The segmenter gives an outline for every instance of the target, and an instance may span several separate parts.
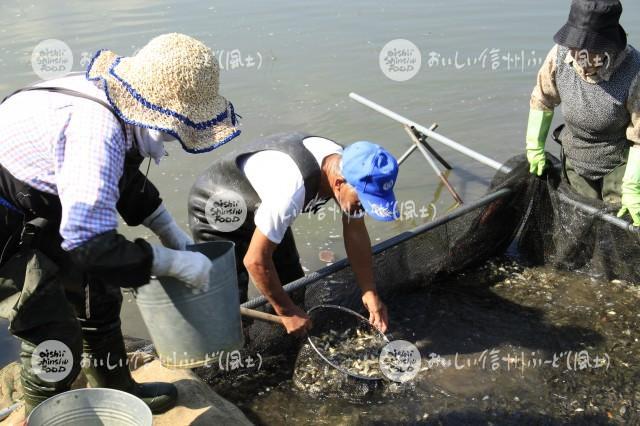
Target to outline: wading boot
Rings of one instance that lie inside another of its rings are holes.
[[[162,413],[174,407],[177,399],[177,389],[173,384],[160,382],[146,383],[138,383],[133,380],[129,369],[123,337],[119,325],[107,333],[84,330],[84,358],[82,362],[82,366],[91,387],[101,387],[122,390],[138,397],[146,403],[154,414]]]
[[[21,345],[20,357],[22,366],[20,374],[20,378],[24,393],[25,415],[28,416],[35,407],[47,399],[56,395],[62,392],[70,390],[73,382],[80,371],[79,362],[73,364],[67,376],[55,382],[47,382],[40,378],[34,369],[32,363],[33,350],[37,347],[24,339]],[[76,360],[79,358],[80,350],[80,338],[78,329],[76,344],[74,349]],[[74,339],[70,339],[67,343],[71,344]]]

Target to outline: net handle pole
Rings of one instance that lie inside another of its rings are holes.
[[[427,136],[422,134],[416,128],[411,128],[412,131],[420,141],[425,148],[429,151],[429,153],[437,159],[446,170],[451,170],[453,169],[451,165],[431,147],[427,141]],[[429,129],[435,130],[432,125]]]
[[[398,159],[398,165],[401,165],[418,147],[416,144],[412,144],[408,150]],[[430,126],[430,130],[434,130],[438,127],[438,123],[433,123],[431,127]]]
[[[398,165],[400,166],[417,148],[417,146],[416,145],[412,145],[398,160]]]
[[[503,173],[509,173],[511,168],[466,147],[402,116],[364,97],[352,92],[348,97],[394,120],[406,125],[415,127],[420,132],[467,156]],[[614,216],[591,208],[580,203],[573,203],[574,206],[588,214],[594,215],[599,218],[617,227],[626,231],[630,231],[637,234],[640,230],[635,227],[630,223]]]
[[[497,200],[513,194],[512,188],[503,188],[499,190],[489,194],[476,201],[465,204],[455,210],[446,216],[419,226],[411,230],[404,232],[379,243],[372,247],[372,253],[377,254],[390,248],[398,245],[403,242],[462,216],[475,209],[486,205]],[[315,282],[339,271],[343,269],[349,265],[348,258],[343,258],[331,265],[321,269],[283,286],[283,290],[288,293],[305,287]],[[259,296],[246,302],[240,306],[253,309],[269,303],[264,296]]]
[[[559,197],[564,201],[587,214],[593,216],[602,220],[625,231],[640,235],[640,228],[633,225],[633,224],[626,221],[611,214],[606,213],[595,207],[584,204],[572,199],[561,193],[559,193]]]
[[[247,308],[243,307],[240,307],[240,311],[241,315],[247,317],[266,322],[278,324],[283,325],[283,321],[279,316]]]
[[[403,116],[380,105],[362,96],[353,92],[348,95],[353,100],[374,110],[404,125],[414,128],[423,134],[451,148],[488,166],[496,170],[506,173],[511,172],[510,168],[500,163],[442,135]]]
[[[413,143],[418,149],[426,159],[430,166],[447,189],[458,204],[463,204],[463,200],[457,192],[450,183],[447,178],[444,174],[439,168],[430,154],[427,150],[422,144],[414,132],[414,128],[404,125],[403,127],[406,132]],[[432,127],[432,130],[436,125],[435,123]]]

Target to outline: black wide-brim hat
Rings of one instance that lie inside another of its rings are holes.
[[[573,0],[567,23],[554,35],[554,41],[558,44],[573,49],[584,49],[596,52],[619,52],[625,49],[627,45],[627,36],[619,21],[622,11],[622,6],[619,0]]]

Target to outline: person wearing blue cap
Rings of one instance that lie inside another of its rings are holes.
[[[249,276],[257,288],[267,299],[281,318],[288,334],[301,335],[311,328],[311,322],[305,311],[298,307],[281,286],[304,276],[291,227],[296,217],[303,213],[317,213],[329,200],[334,199],[342,211],[343,237],[347,254],[362,293],[362,302],[369,312],[369,321],[384,333],[388,326],[387,309],[376,291],[370,239],[364,220],[365,213],[378,221],[392,221],[400,217],[393,189],[398,175],[398,163],[390,153],[378,145],[368,142],[357,142],[345,148],[328,139],[299,132],[290,132],[273,135],[256,141],[226,155],[213,163],[196,181],[189,196],[189,222],[195,241],[200,242],[224,239],[235,242],[240,301],[247,301]]]

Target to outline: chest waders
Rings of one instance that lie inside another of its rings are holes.
[[[50,397],[69,389],[82,367],[92,387],[106,387],[122,390],[138,396],[157,414],[175,405],[177,391],[174,385],[166,383],[136,383],[130,375],[119,316],[122,300],[120,287],[113,285],[113,279],[107,272],[127,262],[125,258],[104,257],[104,274],[88,274],[81,271],[60,247],[61,239],[58,229],[60,220],[60,202],[58,197],[35,190],[18,181],[0,166],[0,180],[2,200],[0,204],[0,220],[4,226],[0,233],[3,250],[0,260],[0,315],[10,321],[9,331],[21,340],[21,377],[27,414],[40,403]],[[121,181],[121,200],[140,198],[157,199],[153,185],[147,185],[143,192],[131,190],[131,183],[140,184],[139,160],[128,158],[125,162],[125,175]],[[126,250],[114,235],[97,236],[99,247],[86,250],[120,251],[121,256],[129,257],[135,253]],[[96,101],[116,114],[108,104],[81,93],[59,88],[31,88],[26,90],[46,90]],[[134,208],[119,210],[128,223],[139,221]],[[49,217],[29,220],[36,212]],[[22,204],[16,193],[29,198]],[[56,361],[46,361],[49,354]],[[26,209],[20,209],[21,204],[28,205]]]
[[[282,152],[292,158],[302,175],[305,188],[305,196],[303,213],[315,213],[329,200],[321,200],[318,195],[321,176],[321,170],[313,154],[304,147],[303,140],[312,136],[302,132],[288,132],[273,135],[257,140],[225,155],[210,166],[196,181],[190,190],[188,206],[190,227],[196,242],[202,242],[222,239],[233,241],[235,245],[240,299],[241,303],[247,300],[249,277],[243,262],[255,229],[254,215],[261,202],[259,197],[240,168],[238,163],[248,155],[267,150]],[[220,226],[210,223],[212,216],[207,214],[207,200],[220,191],[232,191],[240,196],[246,205],[246,219],[234,229],[227,232],[222,231]],[[289,228],[274,253],[273,260],[280,279],[283,284],[293,281],[304,276],[291,228]],[[300,295],[293,294],[294,301]]]

